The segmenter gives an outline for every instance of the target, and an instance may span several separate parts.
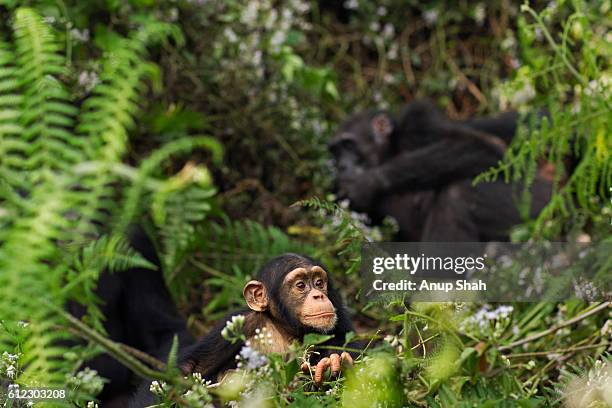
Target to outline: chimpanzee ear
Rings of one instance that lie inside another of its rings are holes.
[[[245,286],[243,290],[243,295],[250,309],[259,312],[266,311],[268,304],[268,297],[266,289],[263,283],[255,280],[250,280]]]
[[[386,113],[379,113],[374,116],[371,121],[371,126],[374,137],[375,143],[380,144],[384,144],[388,143],[389,137],[393,130],[393,122],[390,116]]]

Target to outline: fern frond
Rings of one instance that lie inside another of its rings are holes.
[[[277,227],[271,226],[266,226],[251,220],[244,220],[232,221],[225,215],[220,223],[210,222],[198,227],[196,235],[196,245],[199,255],[198,259],[217,270],[222,271],[230,271],[236,266],[247,273],[254,274],[258,268],[272,257],[288,252],[295,252],[313,255],[316,251],[310,246],[293,239]]]
[[[26,157],[25,154],[28,149],[28,145],[19,138],[23,131],[23,127],[19,121],[21,114],[21,106],[22,98],[19,93],[19,85],[17,73],[14,64],[15,56],[6,43],[0,40],[0,176],[8,183],[12,186],[16,186],[25,187],[24,176],[15,169],[15,163],[18,167]]]
[[[78,110],[70,104],[69,95],[57,77],[65,72],[64,57],[59,53],[60,48],[51,30],[34,10],[22,7],[16,11],[13,25],[16,49],[18,75],[21,80],[21,87],[23,91],[23,97],[20,121],[24,128],[20,138],[29,144],[24,169],[43,168],[51,172],[30,172],[33,183],[42,177],[53,177],[52,172],[56,170],[66,170],[83,158],[80,151],[81,141],[68,130],[72,127]]]
[[[71,333],[57,329],[66,323],[57,311],[64,307],[68,298],[80,292],[93,320],[102,321],[94,297],[95,282],[102,269],[116,270],[134,266],[145,267],[152,266],[130,248],[125,241],[117,238],[103,238],[85,248],[75,257],[86,233],[94,231],[93,221],[103,221],[116,206],[110,186],[115,180],[115,173],[104,170],[119,163],[126,149],[128,130],[133,127],[146,77],[155,74],[156,67],[146,61],[146,45],[136,32],[130,39],[123,39],[103,63],[102,81],[90,101],[85,103],[78,131],[73,132],[78,109],[70,103],[69,95],[57,78],[66,71],[60,47],[51,30],[33,9],[22,8],[15,10],[13,23],[15,55],[5,43],[0,43],[0,173],[2,180],[0,195],[3,215],[13,215],[0,218],[0,252],[0,314],[2,320],[22,321],[27,324],[19,338],[0,329],[0,345],[13,349],[18,344],[23,356],[19,364],[22,369],[17,381],[26,385],[62,386],[66,380],[66,374],[74,368],[72,362],[65,359],[65,340]],[[103,170],[85,178],[77,172],[78,164],[95,161],[103,164]]]
[[[55,330],[53,326],[62,325],[62,320],[48,309],[44,302],[51,302],[61,306],[64,299],[60,296],[62,278],[65,268],[60,261],[63,257],[62,252],[58,250],[56,241],[67,238],[65,233],[67,222],[63,215],[73,203],[62,179],[58,177],[54,182],[49,181],[34,190],[30,198],[25,214],[17,220],[3,237],[3,243],[0,249],[0,287],[2,291],[0,298],[0,316],[14,320],[28,322],[28,329],[22,346],[26,360],[21,363],[24,367],[21,379],[29,384],[41,383],[61,385],[68,365],[58,344],[67,336]]]
[[[212,287],[217,295],[207,304],[204,312],[211,320],[224,314],[228,309],[239,306],[238,302],[241,298],[242,287],[248,276],[254,276],[258,268],[273,257],[289,252],[315,255],[315,248],[293,239],[275,226],[266,226],[251,220],[241,220],[233,221],[224,215],[219,222],[208,221],[197,226],[193,234],[181,230],[174,224],[168,223],[160,227],[160,235],[169,241],[173,234],[181,238],[189,240],[189,248],[175,257],[179,262],[165,258],[174,254],[162,252],[162,260],[166,263],[175,262],[175,269],[166,269],[166,280],[173,294],[180,297],[187,294],[201,283],[203,273],[207,276],[206,287]],[[197,253],[195,257],[188,255]]]
[[[594,62],[599,58],[597,48],[588,46],[586,41],[569,46],[566,30],[558,43],[549,32],[548,21],[531,7],[524,5],[523,9],[534,21],[535,25],[523,27],[529,31],[537,29],[544,33],[548,44],[547,51],[537,63],[525,68],[537,70],[543,66],[551,67],[539,73],[537,79],[541,87],[538,93],[542,95],[541,102],[550,114],[550,118],[544,118],[539,128],[532,126],[528,129],[522,122],[518,133],[499,167],[488,171],[475,180],[493,180],[502,174],[506,182],[519,180],[529,186],[536,176],[536,164],[539,159],[545,159],[557,168],[552,199],[533,224],[534,236],[557,236],[563,226],[585,217],[593,219],[601,215],[603,206],[609,206],[610,194],[609,187],[612,183],[612,126],[610,120],[609,86],[607,82],[608,71]],[[575,12],[566,19],[566,27],[571,27],[570,21],[583,17],[582,5],[574,5]],[[570,175],[564,174],[566,158],[571,158],[575,163]],[[569,104],[567,89],[574,89],[573,101]]]
[[[151,41],[159,41],[163,33],[168,33],[172,31],[167,24],[151,22],[152,26],[145,24],[129,38],[115,37],[102,62],[102,69],[99,77],[100,83],[92,90],[92,96],[83,103],[80,120],[76,131],[87,139],[86,151],[89,160],[97,160],[104,165],[97,173],[88,176],[80,182],[88,192],[82,205],[83,211],[78,230],[85,231],[90,230],[92,222],[100,222],[117,209],[114,190],[110,184],[115,180],[108,169],[115,164],[120,162],[128,147],[128,133],[135,125],[135,120],[140,110],[139,102],[147,79],[157,75],[157,67],[147,61],[147,47]],[[151,30],[158,35],[151,35]]]
[[[168,143],[157,150],[149,157],[143,161],[138,172],[139,174],[135,184],[126,191],[124,208],[118,222],[115,228],[115,232],[120,234],[134,217],[147,180],[156,169],[169,157],[176,154],[182,154],[190,152],[197,148],[206,148],[213,154],[213,161],[218,163],[221,159],[223,153],[222,146],[215,139],[204,136],[198,137],[183,138]],[[213,183],[209,176],[207,180],[200,180],[199,184],[204,188],[208,188]]]
[[[187,254],[191,252],[193,246],[196,223],[205,219],[211,209],[211,197],[217,192],[212,188],[204,188],[197,186],[191,186],[182,190],[175,191],[166,198],[162,208],[156,210],[164,216],[157,219],[156,224],[159,228],[160,233],[163,265],[167,275],[172,275],[181,265]]]
[[[62,296],[65,298],[76,299],[87,308],[87,317],[90,321],[90,325],[100,332],[105,332],[102,323],[104,318],[97,306],[99,301],[95,291],[97,282],[101,273],[105,270],[112,273],[117,273],[132,268],[156,269],[157,267],[132,248],[127,240],[122,237],[105,235],[90,243],[79,251],[74,257],[71,268],[68,272],[65,279],[67,283],[64,287]]]
[[[83,248],[81,255],[75,261],[75,268],[80,271],[95,270],[101,271],[106,269],[110,272],[116,272],[138,267],[141,268],[154,269],[158,268],[147,260],[134,249],[133,249],[125,238],[117,236],[105,236],[93,241]]]

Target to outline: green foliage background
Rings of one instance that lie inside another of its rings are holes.
[[[385,1],[351,0],[343,2],[183,0],[167,1],[1,1],[0,5],[0,352],[0,386],[9,383],[69,387],[71,403],[85,407],[102,386],[95,373],[77,371],[84,360],[102,349],[110,351],[136,371],[166,381],[165,405],[201,406],[212,401],[258,400],[260,406],[322,406],[374,404],[381,406],[557,406],[565,400],[571,406],[605,407],[611,404],[609,354],[612,331],[609,306],[583,303],[516,305],[509,309],[473,304],[367,304],[359,296],[358,267],[360,242],[392,237],[393,222],[376,227],[332,200],[333,177],[326,144],[339,121],[355,110],[372,106],[396,108],[413,98],[430,97],[454,119],[513,108],[523,112],[546,107],[551,114],[540,130],[522,129],[503,163],[480,177],[532,181],[540,158],[557,165],[557,195],[541,216],[516,229],[514,239],[554,239],[564,234],[610,241],[612,170],[610,124],[610,1],[557,1],[532,7],[509,2]],[[197,378],[182,379],[171,370],[151,371],[106,340],[94,291],[98,275],[105,269],[118,273],[135,265],[151,267],[124,239],[129,225],[136,222],[145,224],[159,251],[166,280],[193,332],[200,335],[227,311],[241,304],[241,286],[264,261],[285,251],[303,252],[323,259],[337,275],[361,336],[381,344],[366,351],[345,377],[315,388],[310,378],[297,373],[297,359],[309,346],[296,349],[287,364],[278,356],[268,356],[268,364],[214,390]],[[68,301],[83,303],[89,312],[80,323],[62,311]],[[558,328],[518,348],[517,341],[552,326]],[[87,344],[68,349],[64,340],[87,337]],[[562,323],[578,317],[579,323],[572,331]],[[569,155],[574,157],[572,174],[565,173]],[[612,271],[612,258],[602,261]]]

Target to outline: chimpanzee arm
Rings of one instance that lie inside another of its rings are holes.
[[[503,156],[506,149],[506,137],[516,129],[516,114],[510,113],[495,118],[483,119],[465,123],[450,120],[442,114],[429,101],[415,101],[406,106],[400,117],[397,128],[394,133],[397,152],[384,163],[371,172],[378,185],[372,186],[376,194],[398,189],[415,191],[437,189],[451,182],[474,177],[497,163]],[[503,131],[504,135],[498,136],[497,131]]]
[[[440,116],[426,118],[420,117],[414,112],[405,115],[399,129],[404,129],[404,134],[400,134],[395,148],[398,152],[379,166],[356,173],[352,176],[345,177],[345,192],[351,203],[351,207],[358,211],[369,211],[375,198],[390,192],[427,191],[436,190],[453,182],[472,178],[498,163],[505,151],[506,145],[503,140],[489,133],[458,123],[450,122]]]
[[[419,149],[401,153],[382,165],[372,170],[373,175],[378,183],[378,191],[382,193],[397,189],[417,191],[424,190],[436,189],[451,182],[474,177],[492,166],[496,165],[503,155],[503,147],[490,145],[479,140],[467,138],[456,138],[448,137]]]
[[[380,167],[379,179],[382,185],[382,191],[388,191],[400,187],[410,190],[421,190],[441,187],[455,181],[472,178],[498,163],[505,153],[506,148],[512,141],[516,133],[520,117],[517,112],[507,112],[494,116],[474,119],[463,122],[449,121],[435,113],[427,104],[416,104],[404,114],[403,124],[419,122],[417,126],[413,126],[412,132],[434,135],[437,141],[416,150],[404,151]],[[549,116],[548,112],[542,110],[521,119],[528,126],[537,126],[543,118]]]
[[[470,127],[496,136],[504,140],[509,145],[516,133],[519,119],[518,113],[513,111],[509,112],[506,112],[493,116],[470,119],[462,123],[462,124]]]
[[[227,324],[225,319],[217,324],[208,334],[194,344],[179,350],[178,367],[184,374],[189,374],[195,372],[199,372],[205,380],[216,381],[218,374],[235,366],[236,362],[235,356],[240,350],[244,343],[240,341],[233,343],[228,342],[221,334],[222,329]],[[152,381],[146,380],[141,383],[136,393],[130,401],[129,408],[139,408],[151,406],[157,403],[158,398],[151,393],[149,387]],[[228,319],[233,315],[243,313],[241,312],[236,312],[228,315]]]

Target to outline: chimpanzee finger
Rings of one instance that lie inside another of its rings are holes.
[[[340,371],[341,365],[341,358],[339,354],[334,353],[330,355],[329,360],[330,358],[330,363],[331,371],[332,375],[338,375]]]
[[[310,373],[310,366],[307,362],[303,362],[300,367],[301,371],[305,373]]]
[[[347,352],[342,352],[341,355],[341,360],[343,364],[351,366],[352,364],[353,366],[353,359],[351,355]]]
[[[324,376],[325,370],[329,367],[330,363],[330,359],[326,357],[319,361],[315,368],[314,381],[317,384],[321,384],[324,378]]]

